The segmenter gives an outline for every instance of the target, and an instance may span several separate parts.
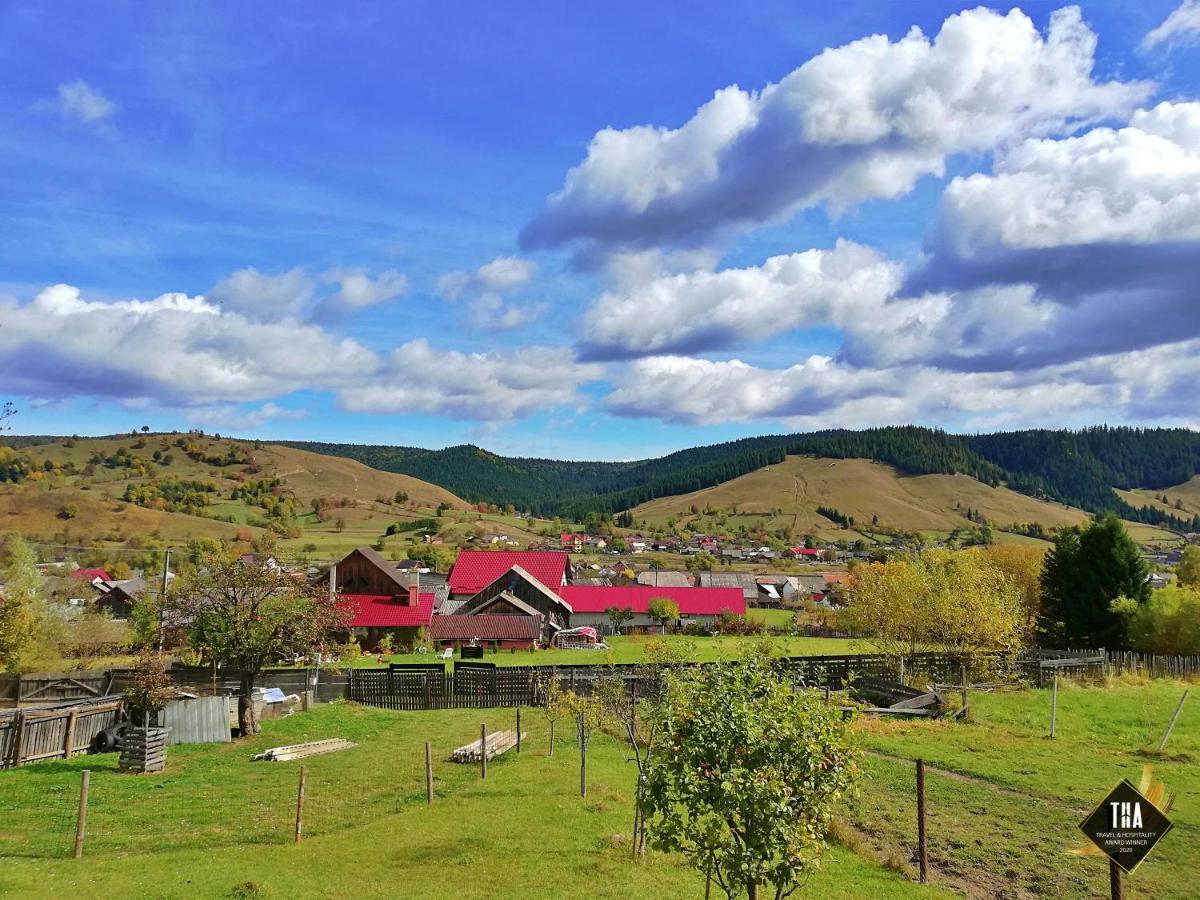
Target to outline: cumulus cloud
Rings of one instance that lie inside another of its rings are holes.
[[[356,390],[342,394],[342,405],[350,411],[380,413],[411,411],[441,414],[456,418],[494,420],[515,418],[577,402],[580,384],[600,378],[603,371],[598,366],[579,363],[569,348],[527,347],[511,353],[467,353],[434,349],[425,339],[417,339],[395,349],[378,375]]]
[[[1163,44],[1174,46],[1194,44],[1200,41],[1200,0],[1186,0],[1177,8],[1158,26],[1145,35],[1140,45],[1143,50],[1149,50]]]
[[[120,108],[97,89],[80,79],[71,82],[60,84],[57,89],[57,96],[53,101],[49,101],[44,105],[55,110],[62,118],[88,125],[98,125],[113,117]]]
[[[1101,119],[1125,116],[1151,89],[1145,83],[1097,82],[1091,76],[1096,38],[1074,6],[1054,12],[1044,36],[1019,9],[1004,15],[980,8],[950,16],[932,41],[915,28],[896,43],[879,34],[828,50],[804,63],[781,81],[754,93],[733,85],[719,91],[687,123],[675,129],[652,126],[601,130],[592,140],[585,160],[569,172],[564,185],[522,232],[521,245],[532,248],[574,243],[584,255],[667,244],[702,245],[730,226],[748,227],[783,218],[800,208],[826,203],[835,211],[872,198],[892,198],[908,192],[922,174],[941,174],[948,154],[985,151],[1029,137],[1066,133]]]
[[[338,290],[330,299],[331,303],[349,310],[358,310],[393,300],[407,292],[409,284],[406,276],[395,270],[387,270],[372,278],[365,270],[339,268],[326,273],[322,280],[328,284],[337,284]]]
[[[726,348],[783,331],[815,325],[844,325],[879,308],[903,280],[901,266],[884,259],[868,247],[841,240],[832,250],[812,250],[770,258],[762,266],[663,275],[602,294],[582,316],[584,355],[594,358],[616,358],[652,354],[687,353]]]
[[[11,392],[35,398],[100,397],[132,404],[183,407],[211,421],[221,417],[249,424],[297,414],[273,400],[299,390],[334,392],[342,409],[381,412],[429,412],[470,419],[503,420],[577,401],[578,386],[599,376],[598,367],[577,363],[569,349],[531,348],[508,354],[469,354],[436,348],[423,340],[406,343],[384,358],[357,342],[290,316],[288,304],[278,304],[280,319],[254,318],[205,297],[171,292],[150,300],[87,300],[76,287],[59,284],[44,289],[28,302],[0,299],[0,379]],[[235,413],[222,405],[269,401],[250,413]]]
[[[444,299],[451,302],[463,301],[466,321],[473,327],[480,329],[509,329],[521,326],[540,317],[546,310],[545,304],[514,304],[505,300],[503,296],[518,289],[532,279],[538,269],[533,262],[515,257],[498,257],[472,272],[459,270],[446,273],[437,280],[434,290]]]
[[[651,357],[631,363],[619,377],[604,406],[617,416],[656,418],[689,425],[777,418],[796,428],[923,422],[958,422],[965,428],[994,428],[1014,424],[1084,422],[1096,416],[1141,421],[1153,419],[1184,423],[1200,421],[1200,409],[1192,392],[1180,391],[1200,373],[1200,342],[1192,341],[1163,348],[1167,353],[1136,352],[1099,356],[1082,362],[1030,372],[952,373],[926,365],[863,369],[819,355],[784,369],[765,369],[736,360],[716,361],[683,357]]]
[[[1030,367],[1141,348],[1200,336],[1194,286],[1200,282],[1200,103],[1163,103],[1148,111],[1137,111],[1125,129],[1097,128],[1082,136],[1055,140],[1029,140],[998,159],[992,173],[956,178],[945,191],[939,217],[927,243],[928,260],[907,279],[902,292],[908,297],[940,292],[952,298],[934,319],[925,318],[925,341],[936,359],[971,357],[970,365],[987,368]],[[976,328],[963,330],[962,311],[973,308],[978,319]],[[993,309],[976,301],[982,295],[1003,300]],[[974,352],[964,354],[956,342],[974,345]]]
[[[269,320],[287,317],[298,318],[306,314],[316,295],[316,285],[303,268],[296,268],[277,274],[262,273],[252,267],[235,272],[218,282],[209,293],[209,297],[228,312],[240,314],[257,321]]]
[[[229,311],[203,297],[174,293],[147,300],[90,301],[83,298],[77,288],[67,285],[48,286],[27,304],[9,302],[0,307],[0,372],[15,391],[42,396],[85,395],[122,398],[149,397],[171,404],[264,399],[304,386],[333,387],[375,368],[374,355],[352,340],[336,337],[314,326],[286,320],[263,323]]]
[[[995,248],[1041,248],[1075,244],[1118,242],[1141,243],[1200,240],[1200,102],[1162,103],[1148,111],[1135,111],[1128,128],[1096,128],[1076,138],[1029,140],[998,159],[992,173],[955,178],[944,191],[937,243],[961,256],[974,256]]]

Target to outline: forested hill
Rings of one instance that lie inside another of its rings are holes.
[[[805,434],[769,435],[684,450],[659,458],[632,462],[578,462],[502,457],[468,444],[436,451],[379,445],[291,442],[292,446],[355,459],[373,467],[409,475],[441,485],[466,499],[514,506],[540,515],[580,516],[588,511],[616,512],[656,498],[704,489],[782,460],[785,455],[798,454],[835,458],[865,458],[892,465],[903,474],[965,474],[992,485],[1004,482],[1020,492],[1073,505],[1092,512],[1114,511],[1126,518],[1181,529],[1200,529],[1200,523],[1154,507],[1134,508],[1119,497],[1113,489],[1159,489],[1178,484],[1200,472],[1200,432],[1183,429],[1143,429],[1099,427],[1076,431],[1033,430],[981,435],[959,435],[913,426],[857,430],[832,430]]]

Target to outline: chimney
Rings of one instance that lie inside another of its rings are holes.
[[[420,583],[420,573],[415,571],[412,575],[412,580],[409,587],[409,605],[414,606],[419,605]]]

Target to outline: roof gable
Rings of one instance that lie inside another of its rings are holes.
[[[552,589],[564,584],[569,558],[564,551],[485,551],[463,550],[459,554],[450,572],[449,583],[451,592],[455,594],[475,594],[490,586],[514,567],[518,567],[546,587]]]

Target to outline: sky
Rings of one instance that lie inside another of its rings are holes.
[[[506,455],[630,460],[755,434],[913,423],[966,432],[1111,423],[1200,426],[1200,0],[968,7],[943,2],[441,3],[84,3],[0,4],[0,400],[16,404],[16,433],[85,434],[195,428],[243,436],[440,447],[469,442]]]

